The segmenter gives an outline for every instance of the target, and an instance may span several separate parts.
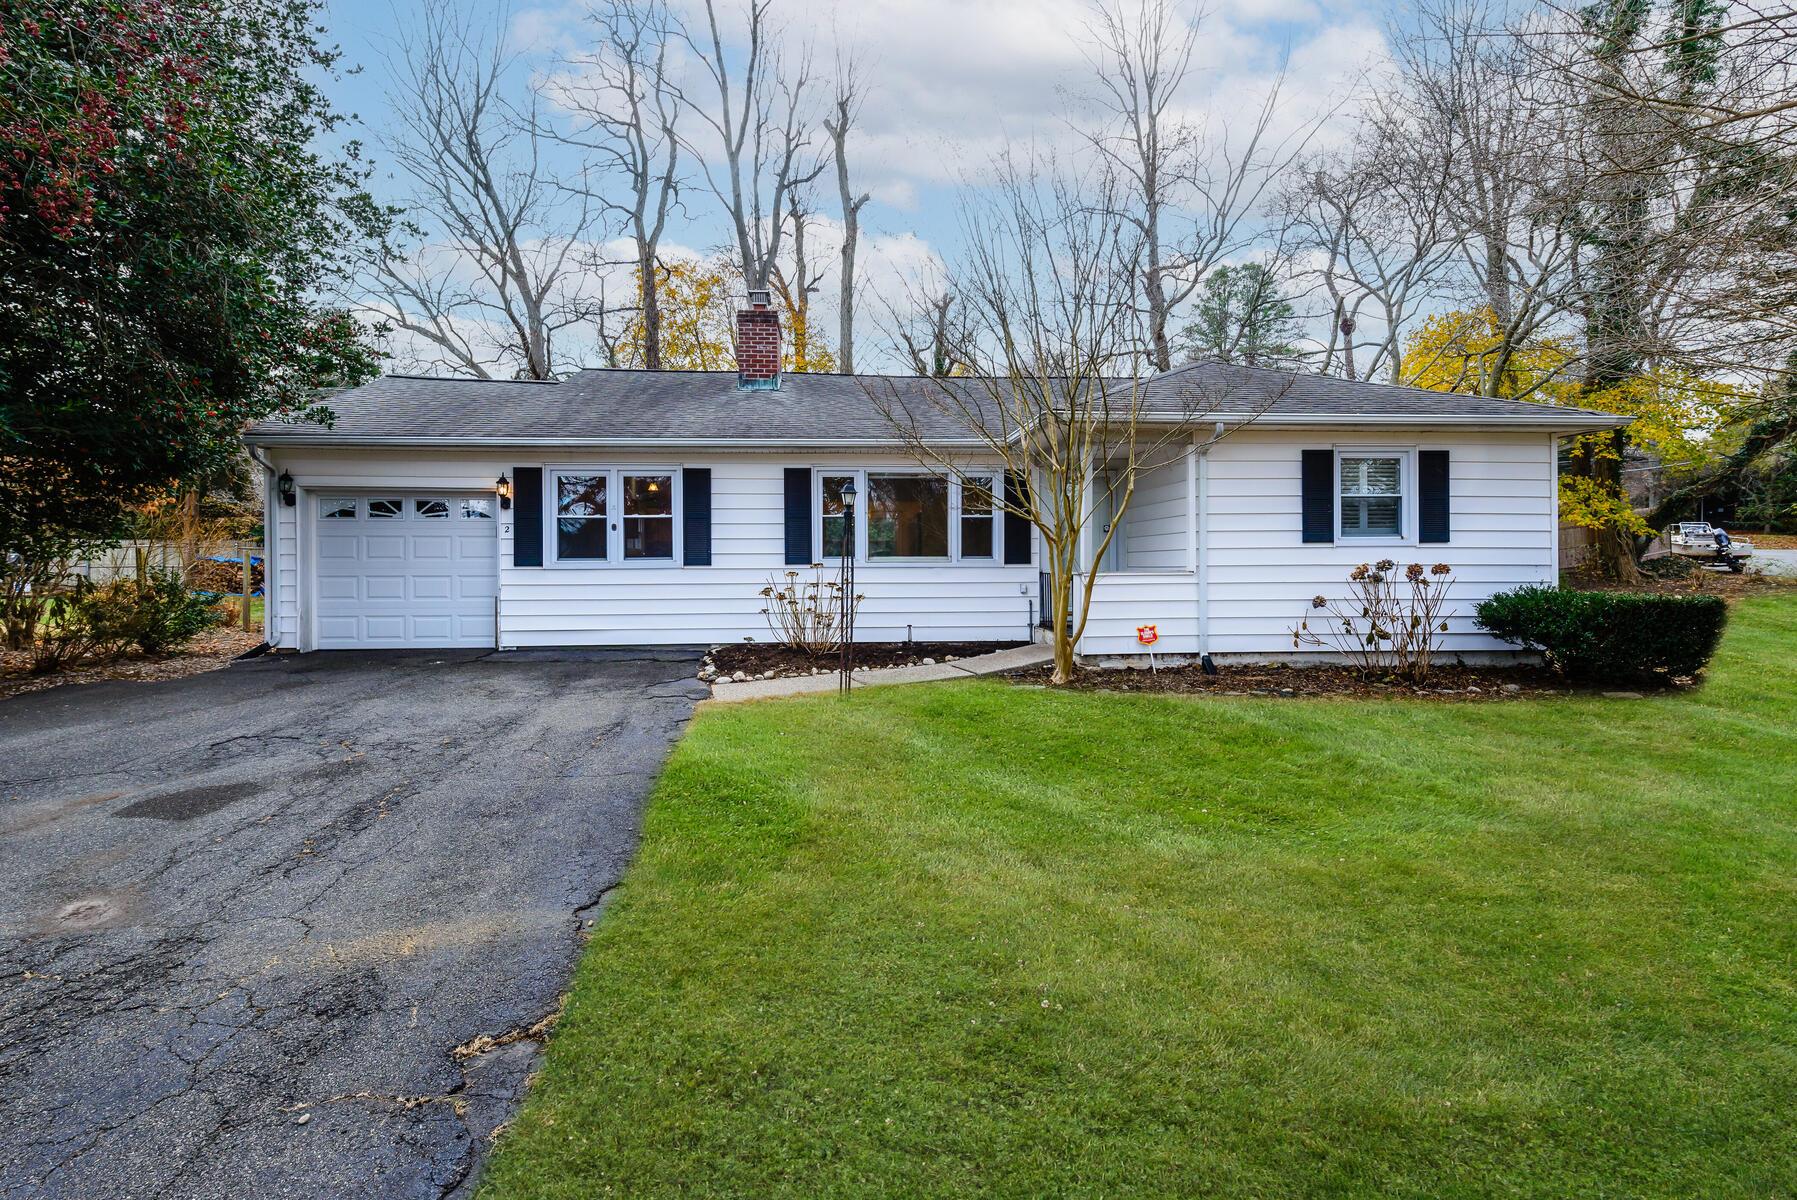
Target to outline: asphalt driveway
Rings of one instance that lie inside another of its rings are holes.
[[[693,655],[677,652],[446,652],[266,658],[178,681],[69,687],[0,701],[0,1197],[444,1196],[468,1190],[491,1131],[510,1114],[589,924],[635,849],[644,795],[698,696]]]

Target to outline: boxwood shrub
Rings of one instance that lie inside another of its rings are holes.
[[[1537,584],[1494,595],[1476,608],[1476,624],[1500,639],[1538,650],[1553,669],[1569,678],[1588,681],[1665,681],[1671,677],[1695,675],[1709,661],[1719,642],[1727,617],[1727,606],[1720,597],[1566,590]]]

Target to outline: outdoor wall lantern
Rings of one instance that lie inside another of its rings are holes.
[[[512,483],[503,472],[496,482],[496,489],[501,509],[506,510],[511,509],[512,493]]]
[[[295,484],[292,476],[284,470],[277,479],[277,489],[284,506],[291,507],[295,506],[296,502]]]

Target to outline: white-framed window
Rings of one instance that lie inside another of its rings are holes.
[[[494,502],[492,497],[470,497],[459,500],[460,519],[469,520],[492,519],[494,515],[493,506]]]
[[[414,512],[417,517],[423,519],[448,519],[450,515],[449,500],[438,498],[414,500]]]
[[[367,503],[367,514],[370,519],[401,519],[404,515],[404,500],[397,498],[372,498]]]
[[[912,472],[869,471],[865,493],[867,538],[866,551],[869,561],[896,560],[946,560],[950,557],[951,491],[948,479],[939,475]]]
[[[846,546],[853,550],[853,531],[849,526],[849,517],[843,499],[843,492],[849,484],[854,483],[857,491],[861,489],[854,472],[823,472],[819,473],[821,526],[821,558],[840,558]]]
[[[555,550],[557,561],[604,561],[608,558],[609,540],[607,536],[610,473],[603,471],[574,473],[557,473],[553,500],[555,507]]]
[[[996,472],[970,471],[954,478],[917,467],[871,468],[825,467],[814,469],[814,535],[821,559],[838,559],[848,543],[862,560],[875,563],[992,562],[998,556],[1000,509],[996,495],[1002,479]],[[856,489],[855,529],[849,529],[842,493],[851,481]]]
[[[673,565],[680,554],[679,470],[673,467],[551,468],[553,482],[546,497],[547,516],[554,528],[554,562],[572,565]]]
[[[674,556],[674,533],[673,474],[665,472],[624,472],[620,474],[624,517],[623,523],[622,553],[625,560],[653,560],[672,561]]]
[[[1409,455],[1400,451],[1341,449],[1337,455],[1337,516],[1339,536],[1344,539],[1404,540],[1408,535],[1408,507]]]
[[[998,477],[989,475],[968,475],[959,484],[958,509],[959,557],[963,559],[988,560],[994,558],[998,540],[996,523],[1000,506],[996,503],[999,485]]]
[[[319,502],[319,519],[330,520],[355,520],[358,515],[358,501],[352,497],[322,497]]]

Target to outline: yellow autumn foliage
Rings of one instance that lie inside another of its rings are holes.
[[[734,337],[735,317],[744,295],[741,270],[730,258],[722,256],[709,261],[675,260],[664,264],[659,293],[662,340],[662,367],[667,370],[714,371],[735,370]],[[775,289],[775,298],[782,311],[782,370],[827,372],[835,370],[835,359],[828,349],[811,344],[808,330],[783,289]],[[619,361],[626,367],[642,367],[644,360],[645,329],[639,312],[628,325],[619,345]],[[636,281],[640,293],[640,272]]]

